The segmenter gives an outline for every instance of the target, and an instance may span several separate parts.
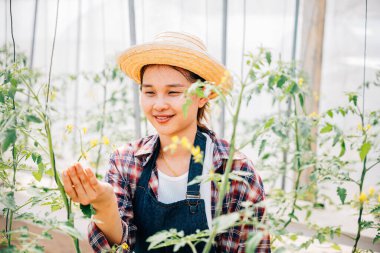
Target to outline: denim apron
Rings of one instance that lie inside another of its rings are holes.
[[[137,227],[136,243],[134,250],[137,253],[147,253],[149,244],[145,241],[149,236],[153,235],[157,232],[174,228],[178,231],[184,231],[185,235],[193,234],[197,229],[202,230],[208,229],[204,200],[200,198],[200,184],[194,184],[187,187],[186,199],[172,203],[167,204],[158,201],[149,187],[148,187],[151,174],[154,168],[160,148],[160,141],[158,141],[151,158],[144,167],[135,192],[135,196],[133,202],[134,218],[134,222]],[[191,158],[188,178],[188,182],[192,181],[197,176],[202,175],[202,164],[194,162],[192,155]],[[204,155],[205,153],[206,141],[206,137],[198,130],[195,137],[194,146],[199,146]],[[149,252],[160,253],[173,252],[173,246],[151,250]],[[176,252],[185,253],[192,253],[190,247],[186,245]],[[199,242],[196,246],[197,252],[202,252],[205,242]],[[214,248],[209,252],[215,252]]]

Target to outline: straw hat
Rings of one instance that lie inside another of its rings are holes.
[[[141,85],[141,78],[140,76],[141,70],[144,65],[155,64],[162,64],[176,66],[190,71],[198,75],[207,81],[212,82],[216,85],[222,84],[224,88],[230,88],[231,84],[232,84],[230,75],[226,68],[210,55],[208,53],[206,47],[202,41],[197,37],[189,34],[176,32],[164,32],[155,36],[153,42],[146,43],[134,46],[128,49],[119,57],[118,62],[121,69],[132,79],[137,83]],[[216,94],[211,94],[210,98],[216,97]]]

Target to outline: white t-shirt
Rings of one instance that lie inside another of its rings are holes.
[[[188,176],[188,172],[178,177],[169,176],[158,170],[158,201],[165,203],[171,203],[186,199],[186,195]],[[211,182],[207,182],[200,185],[200,196],[205,202],[206,215],[209,229],[211,229],[211,224],[212,219],[211,212]],[[207,134],[203,133],[207,138],[202,176],[208,174],[212,166],[212,162],[214,145],[210,137]]]

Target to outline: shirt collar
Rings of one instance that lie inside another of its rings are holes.
[[[216,138],[215,132],[209,129],[203,129],[203,127],[201,131],[209,135],[215,145],[213,153],[213,163],[215,168],[220,168],[223,162],[223,160],[227,160],[229,157],[229,152],[230,146],[228,142],[224,140]],[[157,147],[159,138],[158,134],[154,134],[156,135],[151,135],[141,139],[137,146],[138,147],[135,153],[135,157],[141,157],[143,167],[151,157],[153,153],[153,150]],[[244,155],[240,152],[236,152],[233,158],[234,160],[238,159],[244,159]]]

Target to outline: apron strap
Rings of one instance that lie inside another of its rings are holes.
[[[203,163],[195,163],[193,155],[191,155],[190,167],[189,169],[188,182],[190,182],[196,177],[202,175],[203,167]],[[189,200],[196,200],[195,202],[200,199],[200,183],[189,185],[187,187],[186,199]],[[204,160],[207,139],[206,138],[198,128],[195,138],[194,143],[194,147],[199,146],[203,154],[203,162]]]

